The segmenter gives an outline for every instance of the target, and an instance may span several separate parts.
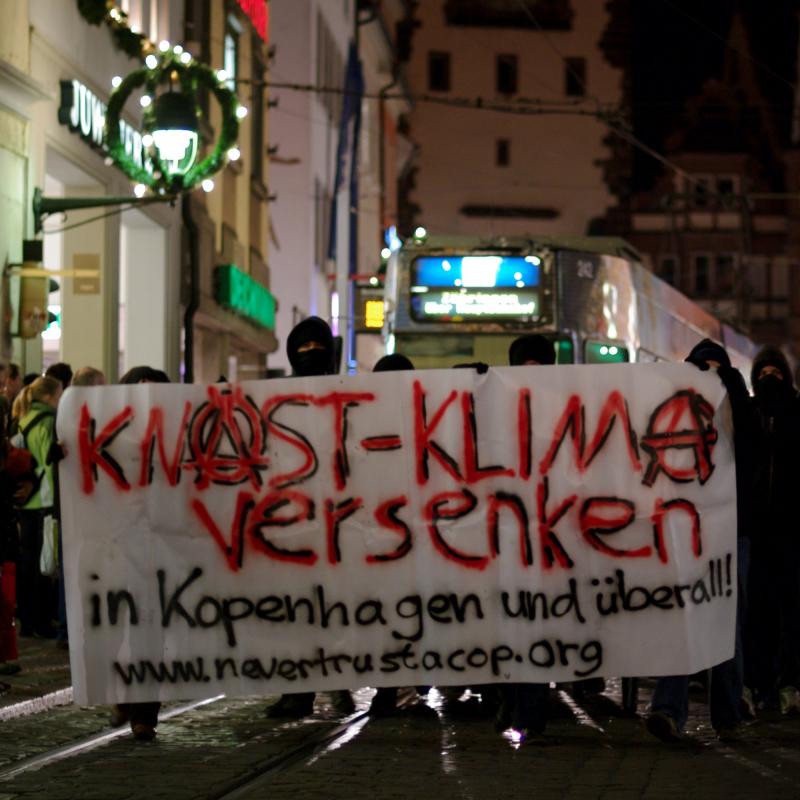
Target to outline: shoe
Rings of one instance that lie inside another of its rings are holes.
[[[143,742],[149,742],[156,738],[156,731],[153,726],[143,723],[137,723],[132,726],[132,732],[135,740]]]
[[[314,693],[303,693],[301,694],[286,694],[281,696],[278,701],[268,707],[265,713],[268,718],[289,718],[298,719],[313,714]]]
[[[800,713],[800,694],[796,688],[792,686],[786,686],[780,689],[779,696],[779,700],[780,712],[782,716],[792,715],[796,715]]]
[[[716,730],[716,734],[719,741],[725,743],[736,743],[741,741],[743,726],[739,723],[728,726],[722,726]]]
[[[546,746],[551,742],[542,730],[542,732],[527,728],[521,728],[519,729],[514,729],[517,734],[517,742],[520,747],[525,746]]]
[[[110,727],[117,728],[123,726],[130,720],[130,716],[128,710],[118,705],[114,705],[111,710],[109,720]]]
[[[666,713],[656,711],[650,713],[647,718],[645,723],[647,731],[665,743],[675,743],[681,741],[681,736],[675,720]]]
[[[741,699],[740,700],[740,712],[742,719],[749,721],[756,719],[757,713],[756,705],[754,699],[753,694],[750,688],[744,687]]]
[[[349,691],[345,690],[338,690],[331,693],[331,706],[339,713],[347,715],[354,713],[356,706]]]
[[[22,670],[19,664],[15,662],[5,662],[0,664],[0,675],[14,675],[18,674]]]

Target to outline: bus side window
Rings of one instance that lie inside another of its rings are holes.
[[[571,364],[575,363],[575,358],[574,345],[572,339],[564,337],[555,339],[553,342],[556,354],[556,364]]]
[[[625,363],[629,361],[629,354],[628,349],[616,344],[590,340],[585,340],[585,364],[602,363]]]

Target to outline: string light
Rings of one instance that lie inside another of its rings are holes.
[[[135,185],[134,189],[134,193],[137,198],[141,198],[145,195],[146,191],[146,186],[140,183]]]
[[[211,192],[214,188],[215,185],[213,180],[209,179],[204,179],[201,185],[203,190],[207,193]]]
[[[245,107],[240,105],[236,111],[236,115],[240,120],[246,117],[248,113],[248,109]]]

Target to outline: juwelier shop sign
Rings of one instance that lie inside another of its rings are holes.
[[[61,94],[58,116],[59,122],[78,135],[91,146],[105,153],[108,152],[105,145],[104,132],[107,106],[86,86],[77,80],[64,80],[60,82]],[[143,167],[152,173],[153,166],[144,146],[141,132],[123,120],[120,120],[120,135],[125,147],[125,152],[139,167]]]

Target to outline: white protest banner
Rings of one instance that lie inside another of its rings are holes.
[[[69,389],[58,411],[58,434],[66,448],[60,479],[72,672],[76,702],[92,703],[396,685],[454,685],[691,673],[732,657],[736,599],[736,506],[730,415],[726,394],[716,374],[684,364],[500,368],[481,375],[467,368],[198,386],[155,384]]]

